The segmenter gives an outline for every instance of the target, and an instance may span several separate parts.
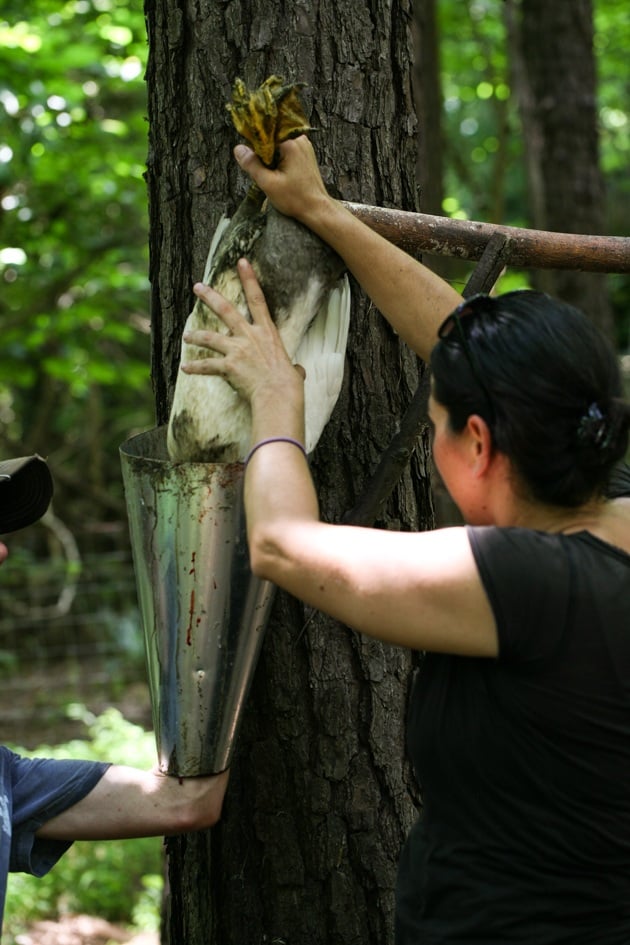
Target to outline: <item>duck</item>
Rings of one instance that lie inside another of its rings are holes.
[[[351,302],[350,284],[342,259],[308,228],[275,210],[259,187],[252,183],[233,216],[221,218],[212,238],[202,280],[232,302],[242,315],[251,321],[236,266],[242,256],[251,262],[289,357],[305,369],[305,448],[308,454],[314,450],[338,400],[343,381]],[[169,459],[176,463],[242,463],[252,446],[250,405],[221,377],[205,375],[189,375],[179,370],[168,422],[166,442]],[[302,83],[287,83],[279,76],[271,75],[257,89],[249,89],[241,79],[235,79],[228,108],[234,126],[267,167],[275,167],[279,158],[278,148],[281,142],[313,130],[307,121],[300,96]],[[205,329],[221,332],[228,331],[215,313],[198,298],[186,320],[185,330]],[[217,356],[213,352],[182,342],[181,361]]]

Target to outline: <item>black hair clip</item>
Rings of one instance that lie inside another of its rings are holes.
[[[577,433],[579,442],[586,446],[592,446],[599,450],[606,450],[610,444],[612,433],[607,420],[597,403],[593,402],[588,408],[587,412],[580,419]]]

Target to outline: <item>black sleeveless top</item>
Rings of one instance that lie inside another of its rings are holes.
[[[585,532],[564,536],[516,528],[477,527],[467,529],[477,565],[496,618],[500,650],[498,659],[476,659],[428,653],[411,692],[408,731],[409,750],[423,794],[423,815],[410,834],[401,857],[397,894],[397,945],[509,945],[628,945],[630,941],[630,556]],[[630,470],[624,468],[611,481],[611,496],[630,495]]]

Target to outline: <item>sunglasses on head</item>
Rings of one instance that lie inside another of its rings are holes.
[[[444,321],[438,330],[438,338],[446,341],[454,332],[460,342],[465,356],[474,377],[485,398],[489,411],[489,418],[494,421],[495,413],[492,397],[483,379],[481,367],[468,342],[462,323],[467,317],[476,315],[488,310],[489,305],[492,301],[491,297],[483,294],[477,294],[462,302]]]

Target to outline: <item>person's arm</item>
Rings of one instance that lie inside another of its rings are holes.
[[[312,146],[307,138],[303,136],[280,145],[280,161],[277,170],[268,170],[248,147],[237,146],[235,155],[240,165],[265,192],[274,206],[281,212],[302,222],[333,248],[342,258],[349,269],[391,325],[418,355],[427,360],[437,338],[437,330],[444,319],[461,301],[461,297],[448,283],[403,251],[373,231],[329,195],[322,180]]]
[[[62,841],[135,838],[150,836],[165,836],[205,829],[214,825],[219,819],[228,779],[228,772],[210,776],[180,779],[157,772],[146,772],[130,767],[114,765],[107,769],[100,781],[82,800],[47,822],[36,833],[37,837]]]
[[[253,452],[245,478],[245,506],[252,571],[357,630],[387,642],[414,648],[481,656],[496,656],[498,646],[495,621],[476,567],[465,529],[457,528],[417,534],[324,524],[320,521],[317,498],[305,456],[292,442],[270,442]],[[221,356],[181,365],[184,372],[221,375],[252,405],[253,443],[280,436],[303,442],[303,378],[300,370],[292,365],[284,349],[251,266],[241,260],[239,270],[252,318],[251,324],[217,292],[198,283],[194,290],[226,324],[230,334],[196,331],[186,338],[191,344],[210,347]]]

